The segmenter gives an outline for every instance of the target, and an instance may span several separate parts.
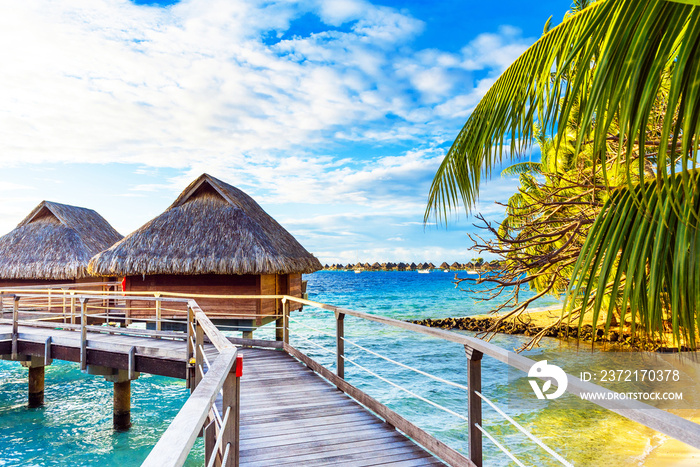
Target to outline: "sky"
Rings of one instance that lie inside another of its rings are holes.
[[[404,261],[465,262],[478,255],[469,249],[468,232],[478,232],[474,218],[458,212],[447,225],[423,224],[429,185],[445,153],[476,104],[500,73],[539,37],[550,14],[557,24],[571,5],[566,1],[482,1],[248,0],[194,0],[151,2],[124,0],[25,0],[0,4],[0,52],[4,64],[0,82],[0,235],[10,231],[43,199],[95,209],[125,236],[162,212],[192,180],[205,171],[245,191],[324,263]],[[517,181],[496,176],[482,186],[476,211],[495,222],[503,217],[503,209],[494,202],[505,202],[516,189]]]

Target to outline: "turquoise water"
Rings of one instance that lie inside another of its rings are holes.
[[[132,429],[126,433],[115,433],[111,427],[112,386],[102,378],[81,373],[76,364],[56,361],[46,372],[46,406],[39,409],[26,409],[26,370],[15,362],[0,361],[0,466],[29,465],[139,465],[187,398],[184,381],[144,374],[132,384]],[[509,414],[577,465],[638,465],[634,458],[642,454],[651,432],[567,395],[556,400],[521,404],[517,394],[532,394],[524,374],[517,375],[505,365],[485,357],[483,365],[483,393],[497,402]],[[320,272],[307,276],[309,299],[399,319],[436,318],[482,314],[493,305],[475,301],[451,283],[452,273],[419,274],[414,272]],[[347,316],[345,325],[346,339],[408,365],[462,384],[466,382],[466,360],[462,346]],[[456,449],[466,452],[466,421],[439,410],[372,376],[350,363],[346,363],[346,379]],[[347,344],[347,357],[381,376],[434,402],[466,416],[466,400],[463,390],[442,384],[387,362]],[[295,313],[290,324],[291,343],[330,368],[335,368],[335,321],[332,312],[307,307],[300,313]],[[524,462],[531,465],[559,465],[549,461],[546,454],[485,406],[484,426]],[[551,353],[570,352],[579,363],[595,358],[596,353],[554,340],[543,340],[541,348],[527,354],[541,357]],[[489,466],[509,465],[508,459],[485,438],[485,457]],[[514,336],[497,336],[494,343],[508,349],[521,346],[525,338]],[[622,429],[626,435],[613,446],[596,441],[602,436],[613,436]],[[203,463],[200,439],[187,464],[196,465]],[[273,329],[256,330],[256,337],[273,337]],[[540,302],[542,306],[557,303],[550,299]]]

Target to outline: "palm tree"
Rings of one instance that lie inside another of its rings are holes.
[[[482,176],[487,177],[503,160],[514,160],[528,148],[540,127],[560,147],[572,121],[579,129],[573,154],[580,154],[582,146],[589,144],[593,162],[600,165],[609,196],[587,239],[574,270],[567,301],[569,311],[578,305],[592,310],[597,323],[599,314],[610,316],[616,303],[633,312],[632,325],[639,324],[648,335],[662,335],[664,318],[671,321],[676,342],[694,346],[700,320],[700,242],[700,180],[696,172],[700,114],[700,0],[601,0],[567,16],[562,23],[546,33],[505,71],[475,108],[445,157],[431,185],[426,216],[444,220],[461,204],[469,212],[476,202]],[[623,181],[608,174],[611,141],[615,143],[614,172],[625,176]],[[664,109],[658,110],[658,96],[663,95]],[[658,132],[648,132],[650,126],[661,128]],[[644,157],[625,157],[637,153]],[[654,179],[645,182],[651,172]]]

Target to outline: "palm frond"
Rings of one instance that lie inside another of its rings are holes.
[[[669,194],[676,191],[678,183],[687,194],[695,189],[687,175],[677,179],[673,176],[678,167],[693,168],[697,165],[697,139],[700,129],[700,52],[700,0],[677,1],[657,0],[602,0],[566,17],[563,22],[545,34],[506,70],[481,100],[458,135],[438,170],[431,186],[425,216],[426,222],[432,214],[439,220],[447,220],[448,213],[461,205],[469,212],[478,198],[478,190],[482,177],[489,177],[494,167],[505,159],[511,160],[531,145],[537,126],[552,134],[564,135],[572,122],[580,129],[574,153],[579,153],[584,143],[591,142],[593,152],[601,161],[606,153],[608,132],[614,127],[622,148],[630,155],[635,147],[644,148],[649,141],[645,132],[649,120],[659,115],[654,109],[658,93],[671,70],[672,74],[657,157],[657,189]],[[636,167],[632,158],[620,158],[628,173],[637,169],[639,177],[629,177],[628,186],[643,178],[647,167],[640,156]],[[672,200],[670,206],[678,216],[684,207]],[[649,198],[643,193],[639,203],[649,203]],[[697,211],[690,210],[685,216],[697,217]]]
[[[542,170],[541,163],[535,162],[520,162],[512,165],[506,168],[501,171],[501,177],[507,177],[517,175],[523,173],[532,173],[541,174]]]
[[[695,221],[689,221],[688,212],[700,209],[700,173],[693,171],[685,174],[695,191],[689,195],[680,183],[651,181],[637,185],[631,189],[627,186],[617,189],[608,200],[592,228],[573,271],[571,285],[566,298],[566,310],[570,311],[583,304],[580,325],[585,312],[590,309],[595,323],[602,317],[608,329],[614,309],[620,306],[622,326],[628,319],[633,328],[640,327],[647,336],[661,338],[664,332],[665,323],[669,322],[675,343],[694,347],[700,326],[700,225]],[[671,200],[658,186],[667,184],[676,187],[672,199],[681,208],[679,213],[673,208]],[[603,303],[603,297],[609,299],[606,307]]]

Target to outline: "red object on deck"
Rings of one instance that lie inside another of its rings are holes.
[[[126,277],[124,277],[121,282],[122,290],[123,291],[125,291],[126,287]]]
[[[236,360],[236,377],[240,378],[243,374],[243,355],[239,354],[238,353]]]

